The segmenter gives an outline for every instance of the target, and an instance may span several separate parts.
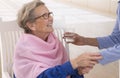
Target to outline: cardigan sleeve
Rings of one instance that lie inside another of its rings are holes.
[[[71,78],[84,78],[83,75],[79,75],[77,72],[77,70],[74,70],[71,65],[69,61],[61,65],[56,66],[52,68],[50,68],[41,73],[37,78],[67,78],[67,76],[71,76]]]

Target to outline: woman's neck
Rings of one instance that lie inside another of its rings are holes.
[[[32,33],[35,35],[45,41],[47,41],[49,34],[50,33]]]

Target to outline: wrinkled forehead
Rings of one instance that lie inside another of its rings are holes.
[[[34,11],[34,15],[38,16],[49,12],[48,8],[44,5],[39,5],[41,6],[36,7]]]

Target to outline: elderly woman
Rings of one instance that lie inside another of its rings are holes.
[[[20,27],[24,29],[25,33],[23,34],[19,40],[16,45],[14,57],[14,61],[13,68],[16,78],[65,78],[69,77],[74,78],[83,78],[83,76],[82,74],[89,72],[88,71],[87,69],[91,68],[98,62],[96,61],[102,58],[99,53],[86,53],[82,54],[76,58],[69,61],[67,56],[68,56],[62,44],[61,43],[52,32],[54,30],[52,26],[53,22],[52,12],[50,12],[43,2],[39,0],[34,0],[34,1],[27,3],[20,11],[18,15],[18,23]],[[79,73],[78,75],[77,68],[79,68]],[[80,73],[81,75],[79,75]]]

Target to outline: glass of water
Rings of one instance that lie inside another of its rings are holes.
[[[74,28],[67,28],[66,27],[65,32],[70,32],[70,34],[66,34],[65,37],[66,35],[65,40],[65,42],[71,43],[69,42],[74,42],[73,36],[75,35],[71,33],[74,33]]]

